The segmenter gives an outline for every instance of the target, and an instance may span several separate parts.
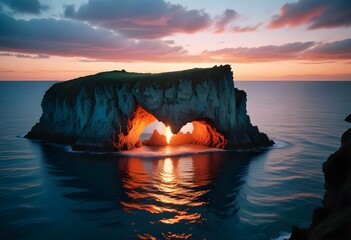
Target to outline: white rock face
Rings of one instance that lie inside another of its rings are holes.
[[[43,114],[38,122],[27,135],[28,138],[41,139],[71,144],[80,149],[92,149],[106,151],[124,149],[114,149],[113,141],[117,141],[120,133],[127,135],[132,126],[127,126],[137,107],[140,106],[165,124],[171,126],[172,133],[177,133],[186,124],[195,120],[205,120],[227,139],[229,148],[236,148],[273,145],[265,134],[259,132],[257,128],[252,126],[246,111],[246,92],[235,89],[230,65],[205,69],[193,69],[184,71],[156,74],[144,74],[128,73],[121,71],[102,73],[56,84],[47,91],[42,102]]]

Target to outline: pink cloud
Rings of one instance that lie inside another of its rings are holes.
[[[151,39],[165,37],[177,33],[192,33],[203,30],[209,27],[211,23],[211,19],[209,15],[202,10],[188,9],[180,5],[167,2],[163,0],[140,0],[136,1],[94,0],[89,0],[88,2],[81,5],[76,9],[74,5],[65,6],[64,16],[68,18],[86,21],[93,25],[102,27],[113,30],[126,36],[139,39]]]
[[[125,62],[206,62],[231,63],[240,62],[244,63],[257,62],[294,61],[299,60],[312,61],[316,62],[321,61],[351,60],[351,39],[347,39],[340,41],[326,43],[314,42],[301,42],[289,43],[281,45],[271,45],[256,47],[225,48],[212,51],[206,51],[197,55],[192,55],[185,49],[181,46],[177,45],[174,41],[152,40],[134,40],[105,29],[93,27],[88,24],[71,20],[40,19],[24,20],[18,20],[0,13],[0,22],[7,27],[0,28],[0,51],[4,52],[3,56],[27,57],[31,56],[44,57],[55,56],[76,57],[82,59],[91,60]]]
[[[235,11],[231,9],[227,9],[222,15],[217,17],[218,18],[214,21],[215,29],[215,33],[221,33],[225,31],[227,26],[234,20],[238,17],[238,13]]]
[[[239,26],[233,27],[232,31],[238,33],[254,32],[255,31],[261,26],[261,23],[258,23],[258,24],[254,26],[250,26],[240,27]]]
[[[344,40],[339,41],[324,43],[320,43],[315,47],[311,49],[304,54],[304,58],[310,60],[314,60],[318,61],[323,60],[350,60],[351,58],[351,39],[346,39]]]
[[[314,42],[301,42],[289,43],[281,45],[272,45],[248,48],[243,47],[239,48],[228,48],[211,51],[205,51],[201,54],[210,60],[221,62],[235,62],[239,63],[258,62],[292,61],[308,61],[312,62],[329,61],[351,60],[351,39],[346,39],[344,40],[326,43]]]
[[[250,48],[246,47],[234,48],[228,48],[212,51],[206,51],[202,53],[209,58],[211,58],[223,61],[236,62],[265,62],[280,61],[296,59],[300,58],[302,53],[315,45],[315,42],[303,42],[305,43],[297,42],[278,46],[272,45]]]
[[[158,40],[135,40],[127,38],[125,36],[116,34],[106,29],[92,27],[88,24],[71,20],[64,20],[46,19],[18,20],[0,13],[0,21],[6,28],[0,28],[0,50],[4,52],[11,52],[29,54],[38,54],[41,56],[52,55],[70,57],[80,57],[94,59],[117,61],[153,61],[158,62],[166,60],[172,57],[184,56],[186,52],[181,46],[177,46],[173,42]],[[14,55],[19,57],[27,55]]]
[[[294,27],[306,24],[309,30],[324,28],[345,27],[351,26],[351,1],[347,0],[330,1],[310,0],[299,0],[298,2],[292,3],[288,3],[284,4],[281,8],[280,14],[273,17],[271,21],[268,26],[270,28],[280,28],[286,26]]]

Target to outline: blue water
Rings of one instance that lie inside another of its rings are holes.
[[[351,126],[342,120],[351,112],[351,82],[237,82],[235,86],[248,92],[248,110],[252,122],[277,142],[277,146],[263,152],[242,152],[216,151],[188,146],[161,149],[143,148],[126,155],[82,153],[72,152],[67,147],[28,140],[23,137],[38,120],[41,114],[40,102],[44,93],[53,83],[49,82],[0,82],[0,239],[149,239],[153,237],[163,239],[273,239],[290,232],[293,224],[305,227],[310,224],[313,209],[321,205],[324,179],[321,169],[322,163],[338,148],[340,137],[344,130]],[[173,157],[167,156],[172,152],[183,153]]]

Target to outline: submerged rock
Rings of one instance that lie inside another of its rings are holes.
[[[46,92],[42,101],[43,113],[39,121],[25,137],[33,139],[42,139],[72,145],[76,149],[91,149],[103,151],[116,151],[127,150],[140,146],[139,137],[145,126],[156,120],[156,119],[171,127],[172,132],[177,133],[187,122],[199,121],[207,125],[211,133],[201,132],[196,134],[196,142],[209,146],[234,148],[270,146],[274,143],[264,133],[260,133],[257,127],[252,126],[246,110],[246,92],[235,89],[230,66],[226,65],[204,69],[194,69],[176,72],[153,74],[130,73],[123,71],[114,71],[101,73],[55,84]],[[214,142],[217,138],[221,143]]]
[[[342,135],[341,142],[341,147],[334,153],[330,155],[328,159],[323,165],[323,171],[325,178],[325,187],[326,191],[323,200],[323,206],[314,210],[312,224],[308,229],[300,229],[294,225],[292,234],[290,240],[308,240],[351,239],[351,127]]]

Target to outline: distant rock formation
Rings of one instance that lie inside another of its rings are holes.
[[[194,122],[198,130],[194,127],[193,136],[198,144],[221,148],[240,148],[270,146],[274,143],[263,133],[260,133],[257,127],[252,126],[246,110],[246,92],[235,89],[231,69],[229,65],[205,69],[194,69],[176,72],[152,74],[129,73],[125,71],[115,71],[101,73],[55,84],[46,92],[42,101],[43,113],[39,121],[26,136],[27,138],[47,140],[72,145],[74,149],[83,150],[89,149],[101,151],[116,151],[129,150],[141,145],[139,137],[145,127],[156,119],[171,127],[172,133],[178,133],[181,128],[189,122]]]
[[[312,224],[308,229],[300,229],[294,226],[290,240],[310,240],[351,239],[351,127],[341,136],[341,147],[334,153],[333,153],[323,165],[323,170],[325,177],[325,187],[326,191],[323,200],[323,206],[314,210]],[[351,118],[351,114],[344,120],[350,122]]]
[[[179,132],[179,133],[175,135],[171,138],[170,145],[174,145],[191,144],[196,144],[196,140],[195,140],[190,132],[186,132],[185,134],[181,132]]]
[[[193,138],[192,134],[188,131],[187,133],[179,132],[171,137],[171,139],[169,143],[167,143],[166,136],[165,136],[161,134],[155,129],[152,135],[149,140],[145,140],[141,143],[144,145],[151,146],[164,146],[169,145],[174,146],[178,145],[191,144],[196,144],[196,140]]]
[[[162,135],[155,129],[152,135],[149,140],[144,140],[142,144],[144,145],[153,146],[166,146],[167,144],[166,136]]]

